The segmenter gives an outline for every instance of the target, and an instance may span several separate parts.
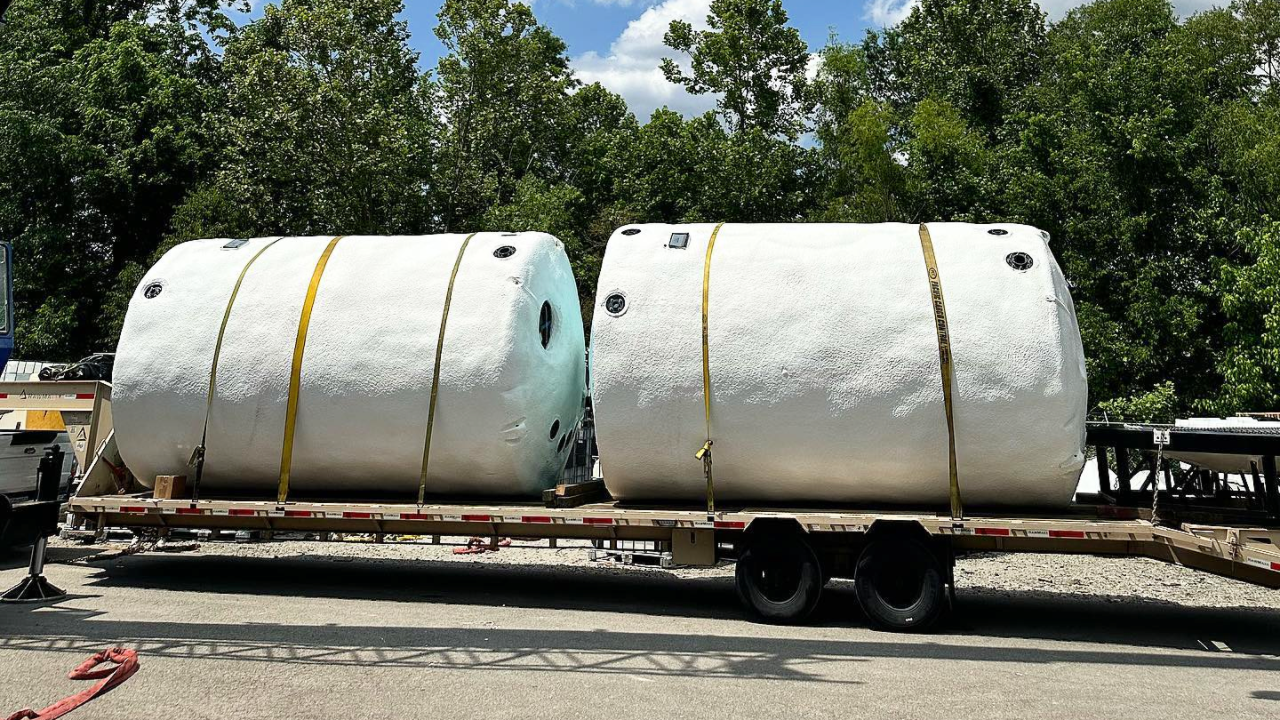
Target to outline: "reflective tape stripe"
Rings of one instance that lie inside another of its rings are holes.
[[[942,379],[944,405],[947,427],[949,471],[949,487],[951,518],[958,519],[963,518],[963,509],[958,479],[953,407],[953,373],[949,331],[941,282],[930,234],[926,224],[919,225],[919,235],[930,287],[931,303],[935,320]]]
[[[701,319],[701,333],[702,371],[706,442],[696,457],[703,460],[706,478],[706,501],[708,517],[714,515],[714,489],[712,463],[710,455],[713,442],[711,424],[711,381],[709,367],[709,295],[711,262],[716,239],[724,224],[719,222],[714,228],[709,239],[704,260],[702,292]]]
[[[437,405],[441,362],[447,324],[455,282],[465,252],[470,242],[478,233],[473,233],[464,239],[457,253],[446,291],[436,347],[425,437],[420,476],[420,482],[417,502],[420,506],[424,503],[428,474],[431,444],[435,416]]]
[[[284,503],[287,499],[296,424],[301,368],[310,320],[320,283],[329,260],[336,246],[343,236],[337,236],[330,241],[318,260],[312,275],[302,309],[295,342],[287,400],[285,429],[278,486],[278,503]]]

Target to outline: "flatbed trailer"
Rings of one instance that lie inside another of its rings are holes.
[[[1028,513],[982,514],[953,518],[948,513],[835,507],[717,506],[712,514],[699,505],[640,506],[598,501],[573,507],[548,507],[540,502],[488,501],[415,502],[244,498],[157,499],[128,485],[110,426],[110,386],[104,382],[63,392],[46,383],[22,391],[60,408],[92,412],[85,434],[90,460],[79,491],[69,501],[68,510],[90,530],[118,527],[147,532],[175,529],[482,537],[565,538],[604,541],[648,541],[667,544],[675,564],[705,565],[735,559],[738,594],[746,608],[762,620],[799,623],[812,610],[830,578],[852,578],[860,604],[873,624],[892,630],[925,629],[947,610],[954,590],[953,562],[957,553],[980,551],[1142,556],[1272,588],[1280,588],[1280,529],[1221,523],[1179,523],[1172,527],[1152,521],[1151,513],[1130,507],[1080,506],[1050,516]],[[0,383],[8,407],[22,403]]]

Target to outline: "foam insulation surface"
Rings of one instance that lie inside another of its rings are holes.
[[[937,335],[917,224],[726,224],[718,233],[710,268],[708,331],[715,494],[722,501],[859,502],[946,507],[948,500],[948,448]],[[1024,225],[930,224],[951,333],[958,473],[965,506],[1063,506],[1070,501],[1083,464],[1087,388],[1081,339],[1068,287],[1041,231]],[[625,500],[702,499],[706,490],[702,464],[693,456],[706,440],[702,362],[702,299],[704,260],[714,224],[658,225],[628,225],[612,235],[603,261],[592,327],[592,390],[602,472],[611,494]],[[1024,252],[1033,265],[1016,270],[1007,259]]]
[[[583,332],[575,282],[562,243],[546,233],[477,233],[466,249],[455,282],[443,349],[427,486],[427,494],[532,495],[555,483],[571,443],[563,439],[578,426],[585,389]],[[337,243],[318,287],[303,356],[290,484],[290,497],[350,492],[385,493],[417,499],[436,349],[450,275],[465,234],[411,237],[348,236]],[[275,238],[258,238],[231,249],[226,239],[197,240],[174,247],[147,273],[130,302],[119,345],[114,374],[113,405],[117,441],[123,459],[142,483],[149,486],[157,474],[193,474],[189,461],[202,436],[216,337],[236,279],[251,257]],[[217,388],[209,415],[202,493],[275,490],[279,478],[291,366],[303,303],[318,260],[332,237],[285,237],[266,249],[248,270],[229,317],[217,369]],[[543,303],[549,304],[552,324],[546,348],[539,328]],[[494,255],[502,247],[515,248],[507,258]]]

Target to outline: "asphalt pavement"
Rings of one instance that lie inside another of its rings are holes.
[[[872,631],[858,613],[852,587],[839,581],[828,588],[812,624],[800,628],[757,624],[744,619],[727,572],[689,575],[522,561],[514,549],[483,561],[391,558],[329,553],[312,545],[246,556],[208,544],[197,553],[94,557],[95,549],[52,547],[46,575],[70,595],[53,603],[0,606],[0,717],[27,706],[41,707],[86,686],[65,676],[73,666],[96,651],[117,644],[138,649],[142,670],[124,685],[69,716],[73,718],[344,718],[898,718],[1280,718],[1280,611],[1272,607],[1203,607],[1142,597],[1056,593],[997,586],[961,588],[957,613],[934,634],[904,635]],[[25,556],[0,560],[0,588],[14,584],[25,572]]]

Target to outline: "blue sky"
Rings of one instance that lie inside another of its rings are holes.
[[[532,0],[531,4],[539,20],[566,41],[574,69],[583,82],[600,82],[624,97],[638,117],[645,120],[654,109],[664,105],[691,115],[713,107],[714,97],[691,96],[664,80],[657,66],[662,57],[673,56],[661,39],[671,20],[682,19],[704,28],[710,0]],[[906,14],[915,0],[783,0],[791,23],[815,52],[822,47],[833,30],[844,40],[860,39],[867,28],[896,24]],[[410,27],[412,46],[422,54],[421,66],[431,69],[443,49],[433,34],[440,0],[405,0],[404,18]],[[1059,17],[1081,0],[1040,0],[1051,21]],[[1174,0],[1175,7],[1188,14],[1215,4],[1226,5],[1230,0]],[[256,10],[250,16],[259,16],[265,0],[252,0]]]

